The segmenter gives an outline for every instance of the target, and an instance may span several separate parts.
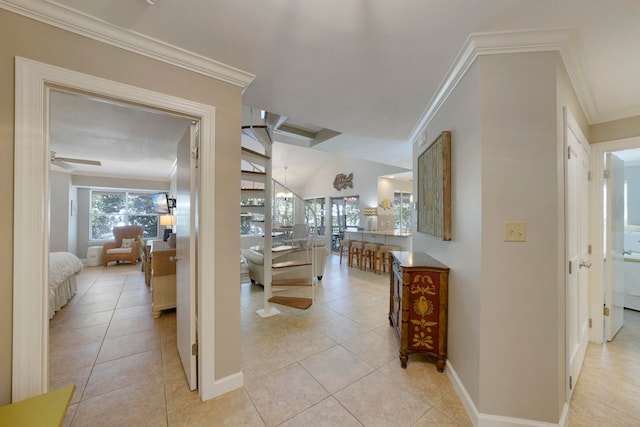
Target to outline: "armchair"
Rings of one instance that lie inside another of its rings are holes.
[[[142,236],[145,227],[139,226],[123,226],[121,227],[114,227],[113,232],[115,240],[104,244],[103,249],[103,266],[107,267],[108,263],[114,261],[126,261],[136,265],[138,259],[140,255],[140,244],[138,240],[138,236]]]

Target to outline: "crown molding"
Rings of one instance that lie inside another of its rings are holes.
[[[40,0],[0,0],[0,7],[15,13],[73,33],[160,61],[228,83],[241,87],[243,92],[255,78],[254,74],[238,69],[206,57],[132,31],[129,31],[91,16],[66,7],[59,4]]]
[[[413,145],[421,141],[420,136],[478,56],[496,54],[529,53],[534,52],[555,51],[559,52],[589,123],[594,123],[600,119],[589,84],[589,79],[585,72],[586,68],[578,43],[575,30],[563,29],[550,29],[546,30],[537,30],[510,32],[476,33],[470,35],[446,76],[425,110],[420,120],[411,133],[409,139]]]

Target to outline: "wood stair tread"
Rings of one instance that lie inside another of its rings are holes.
[[[259,152],[243,147],[241,147],[241,151],[244,153],[248,154],[265,159],[265,160],[269,160],[270,158],[269,156]]]
[[[269,302],[270,302],[291,307],[301,309],[306,309],[311,306],[313,302],[311,298],[292,297],[282,296],[275,296],[271,298],[270,297]]]
[[[272,286],[312,286],[314,281],[310,278],[293,278],[291,279],[284,279],[272,280]]]
[[[311,265],[311,262],[286,261],[276,263],[272,264],[272,269],[278,269],[291,268],[298,267],[307,266]]]

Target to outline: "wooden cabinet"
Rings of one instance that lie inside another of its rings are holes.
[[[152,295],[152,314],[154,318],[159,317],[162,310],[164,310],[176,307],[176,263],[174,259],[176,253],[176,249],[170,246],[167,242],[156,240],[151,242],[150,254],[151,272],[150,284]]]
[[[392,265],[390,277],[390,299],[389,320],[400,338],[400,360],[402,368],[406,368],[409,354],[414,353],[424,353],[436,358],[436,364],[438,371],[442,372],[446,363],[447,351],[448,274],[450,269],[425,253],[393,251],[392,256]]]

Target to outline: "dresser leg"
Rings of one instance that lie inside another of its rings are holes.
[[[401,351],[399,356],[401,364],[401,367],[406,369],[408,358],[408,354],[406,354]]]
[[[439,358],[436,362],[436,364],[438,372],[443,372],[446,362],[446,360],[444,359]]]
[[[155,320],[155,318],[159,318],[161,314],[161,311],[159,310],[152,310],[152,316]]]

